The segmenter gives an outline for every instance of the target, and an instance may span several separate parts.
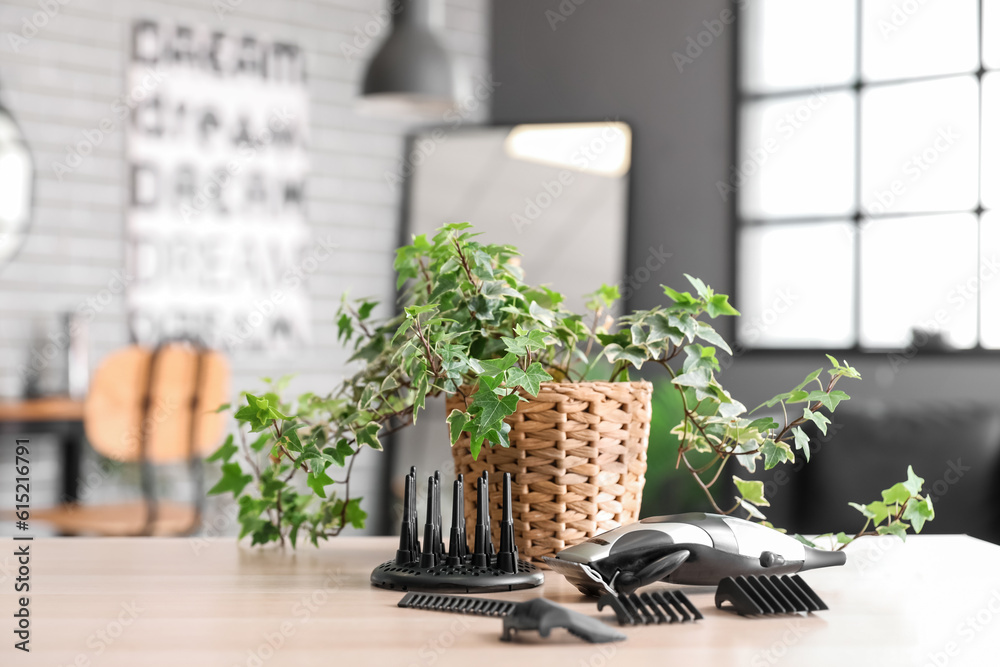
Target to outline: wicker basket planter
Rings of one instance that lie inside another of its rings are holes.
[[[545,382],[536,397],[529,396],[507,420],[510,425],[510,448],[483,448],[477,461],[472,458],[468,434],[464,434],[452,449],[457,474],[464,474],[468,484],[485,470],[489,472],[493,540],[499,540],[502,472],[511,472],[515,537],[521,556],[537,562],[599,533],[638,520],[645,477],[651,413],[652,384],[645,382],[599,382],[565,383]],[[465,492],[467,535],[474,535],[477,495],[471,485]],[[462,398],[454,395],[447,400],[447,411],[464,408]]]

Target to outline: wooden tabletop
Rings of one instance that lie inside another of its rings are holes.
[[[58,421],[82,421],[84,416],[84,401],[64,397],[49,397],[47,398],[31,399],[19,401],[0,401],[0,422],[35,422]]]
[[[616,644],[589,645],[558,629],[546,642],[533,633],[514,643],[500,643],[501,620],[397,608],[401,594],[370,587],[370,570],[395,552],[395,538],[336,538],[319,550],[308,547],[296,552],[238,546],[233,539],[52,539],[31,541],[31,656],[12,649],[12,613],[15,608],[13,542],[6,538],[0,563],[2,665],[174,667],[397,665],[523,666],[748,665],[996,665],[1000,645],[1000,547],[963,536],[919,536],[903,542],[890,537],[865,540],[850,546],[848,566],[806,573],[805,577],[830,606],[826,613],[751,619],[716,610],[708,588],[688,594],[706,616],[701,622],[624,629],[629,639]],[[582,612],[612,620],[550,571],[543,588],[489,596],[520,600],[542,595]]]

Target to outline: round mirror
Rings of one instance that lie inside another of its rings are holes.
[[[0,268],[12,258],[20,248],[25,238],[30,219],[33,177],[33,167],[31,155],[20,129],[6,109],[0,105],[0,185],[0,256]]]

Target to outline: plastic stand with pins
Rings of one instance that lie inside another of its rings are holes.
[[[513,529],[510,473],[505,473],[503,480],[503,503],[499,550],[494,550],[488,508],[488,477],[485,471],[478,481],[477,519],[474,540],[474,550],[469,554],[465,528],[463,475],[454,482],[452,526],[447,552],[442,537],[442,524],[440,504],[440,472],[428,478],[427,506],[422,547],[417,535],[416,469],[412,467],[405,481],[404,505],[399,546],[395,558],[376,567],[371,576],[371,584],[391,590],[432,592],[464,592],[469,593],[507,591],[536,587],[544,582],[543,573],[535,566],[518,558]]]

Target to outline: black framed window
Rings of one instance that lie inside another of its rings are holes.
[[[740,0],[738,159],[719,193],[737,198],[737,286],[742,317],[737,332],[741,345],[752,348],[897,349],[933,341],[948,349],[1000,349],[1000,0]]]

